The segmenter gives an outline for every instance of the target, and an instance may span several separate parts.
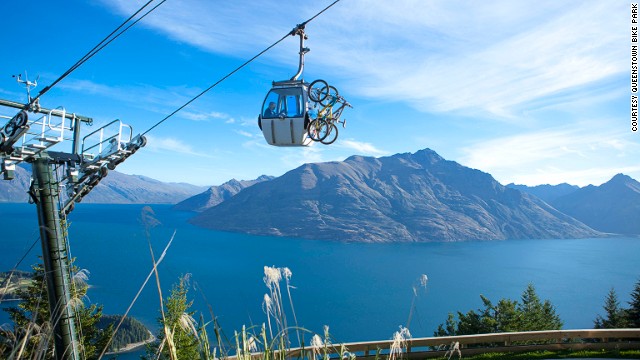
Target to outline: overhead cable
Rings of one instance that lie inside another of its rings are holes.
[[[113,31],[108,35],[81,58],[72,66],[53,82],[51,85],[47,86],[40,91],[37,96],[32,99],[30,99],[29,106],[33,105],[38,99],[58,83],[82,65],[109,44],[157,8],[167,0],[163,0],[134,21],[130,21],[134,18],[155,0],[150,0],[146,3]],[[130,22],[131,22],[127,27],[126,25]]]
[[[250,63],[280,43],[286,38],[294,33],[297,29],[302,28],[308,23],[316,18],[341,0],[336,0],[309,19],[298,25],[290,32],[286,34],[281,38],[239,66],[207,88],[165,117],[152,126],[141,134],[141,136],[146,134],[183,109],[219,84]]]

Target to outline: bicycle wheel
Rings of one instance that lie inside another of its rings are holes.
[[[328,127],[328,132],[326,138],[320,141],[325,145],[329,145],[336,141],[336,140],[338,136],[338,129],[335,124],[331,123],[330,123]]]
[[[323,99],[319,101],[320,104],[324,106],[331,105],[331,106],[337,102],[338,96],[338,90],[333,86],[328,86],[327,91]]]
[[[310,122],[308,129],[308,136],[314,141],[320,141],[324,140],[327,136],[329,127],[326,121],[322,119],[315,119]]]
[[[321,79],[317,79],[310,84],[308,92],[309,94],[309,99],[315,102],[319,102],[325,99],[329,92],[329,86],[326,81]]]

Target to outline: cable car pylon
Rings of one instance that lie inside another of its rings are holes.
[[[68,235],[62,224],[68,213],[72,211],[75,203],[80,201],[113,169],[146,144],[146,138],[141,135],[134,136],[132,127],[115,120],[86,135],[81,134],[82,124],[90,126],[94,123],[92,118],[67,112],[64,108],[48,109],[41,107],[37,98],[34,102],[28,94],[29,103],[25,104],[0,99],[0,106],[19,109],[18,113],[7,121],[0,129],[0,172],[5,180],[12,180],[15,175],[15,166],[23,162],[30,163],[32,167],[32,180],[29,190],[30,202],[36,204],[50,312],[50,322],[53,328],[55,356],[56,360],[81,360],[75,309],[72,304],[70,258],[68,251]],[[26,84],[28,92],[36,83],[18,78],[19,83]],[[70,151],[57,151],[66,144],[70,144]]]
[[[58,187],[50,163],[52,159],[45,152],[32,161],[33,181],[32,191],[34,192],[37,209],[48,296],[49,300],[50,320],[54,327],[54,339],[56,359],[80,360],[77,332],[77,322],[75,316],[75,310],[70,303],[71,295],[70,286],[71,278],[69,269],[70,265],[69,256],[67,249],[66,238],[63,234],[61,227],[58,204],[59,200]]]

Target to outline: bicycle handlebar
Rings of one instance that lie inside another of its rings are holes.
[[[343,96],[339,95],[337,97],[337,101],[342,103],[346,106],[353,108],[353,106],[347,101],[346,100]]]

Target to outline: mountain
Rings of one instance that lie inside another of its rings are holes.
[[[609,181],[599,186],[590,185],[564,196],[555,199],[551,204],[557,209],[577,219],[595,229],[604,232],[630,235],[631,234],[640,234],[640,183],[627,175],[617,174]]]
[[[597,232],[576,220],[558,211],[539,199],[517,190],[504,187],[487,174],[444,159],[429,148],[412,154],[406,153],[380,158],[353,156],[342,162],[306,164],[270,181],[259,183],[243,190],[229,199],[193,218],[190,222],[199,226],[226,231],[316,239],[375,242],[416,241],[446,241],[539,238],[576,238],[599,236]]]
[[[30,178],[31,174],[30,165],[19,164],[15,169],[15,177],[12,181],[5,180],[4,181],[0,175],[0,202],[26,202],[30,199],[27,193],[30,183]]]
[[[130,204],[135,203],[158,204],[174,204],[203,191],[206,187],[180,183],[164,183],[144,176],[123,174],[116,171],[110,171],[106,177],[83,199],[83,203],[111,203]],[[0,202],[26,202],[29,198],[27,192],[30,182],[31,170],[29,164],[21,164],[16,167],[15,177],[12,181],[0,180]]]
[[[263,175],[254,180],[240,180],[240,181],[233,179],[219,186],[212,186],[207,191],[191,197],[176,204],[173,208],[174,210],[187,211],[202,212],[230,198],[246,188],[261,182],[271,180],[275,177]]]
[[[559,197],[567,195],[581,188],[579,186],[564,183],[556,185],[548,185],[548,184],[531,187],[524,185],[517,185],[512,183],[505,186],[516,189],[531,194],[541,199],[550,204],[553,201]]]
[[[90,194],[83,199],[83,203],[113,203],[128,204],[132,203],[145,204],[174,204],[202,191],[207,187],[193,185],[184,183],[166,183],[147,177],[139,175],[128,175],[114,171],[110,171],[108,175],[92,190]]]

